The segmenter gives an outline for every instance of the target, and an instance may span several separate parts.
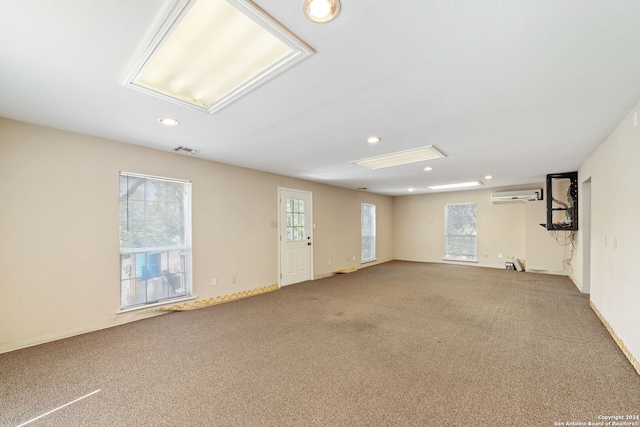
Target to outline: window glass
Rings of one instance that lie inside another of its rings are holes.
[[[476,208],[475,203],[464,203],[460,204],[445,204],[445,259],[454,260],[476,260]]]
[[[127,308],[164,301],[191,295],[191,186],[190,182],[134,174],[120,173],[120,276],[121,308]]]
[[[376,257],[376,205],[363,203],[361,206],[361,262],[367,262],[374,261]]]
[[[306,239],[306,225],[304,199],[287,198],[286,205],[286,235],[288,241],[300,241]]]

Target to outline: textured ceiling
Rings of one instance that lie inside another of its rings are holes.
[[[406,194],[409,187],[426,194],[429,185],[480,180],[493,187],[542,183],[546,174],[576,170],[640,99],[640,3],[636,0],[599,1],[543,0],[534,2],[492,1],[342,0],[342,14],[329,24],[314,24],[302,15],[302,0],[272,1],[259,0],[255,3],[315,50],[314,55],[214,115],[184,107],[127,88],[119,84],[136,51],[169,1],[150,0],[122,1],[23,0],[4,3],[0,21],[0,116],[56,128],[169,151],[178,145],[198,149],[200,158],[351,188],[367,187],[372,192],[394,195]],[[438,147],[448,158],[372,171],[353,165],[352,161],[427,145]],[[182,124],[170,129],[159,124],[158,117],[173,116]],[[383,139],[373,146],[364,141],[373,134]],[[495,177],[490,182],[483,179],[488,173]]]

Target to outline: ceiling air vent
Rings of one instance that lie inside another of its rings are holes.
[[[184,154],[195,155],[200,151],[191,148],[180,146],[179,146],[175,148],[174,149],[173,151]]]

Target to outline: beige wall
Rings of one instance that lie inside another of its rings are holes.
[[[544,201],[503,204],[494,204],[490,201],[492,192],[506,189],[495,189],[463,191],[399,197],[394,199],[395,213],[395,253],[397,259],[428,262],[443,262],[444,250],[444,205],[452,203],[476,202],[477,224],[477,250],[478,262],[471,264],[486,267],[505,268],[505,262],[513,259],[524,259],[529,267],[529,259],[534,260],[530,268],[542,272],[557,274],[570,274],[565,269],[563,261],[564,251],[540,224],[546,222]],[[525,188],[544,188],[544,184],[535,184]],[[446,262],[453,263],[469,264],[465,262]],[[524,187],[514,187],[513,191]]]
[[[640,126],[633,127],[633,114],[640,111],[639,103],[630,112],[605,141],[579,169],[579,188],[582,196],[585,181],[591,181],[591,209],[585,209],[583,197],[579,197],[579,227],[574,280],[580,289],[590,288],[590,299],[635,359],[640,361],[640,276],[636,267],[640,256],[640,201],[638,186],[640,179],[640,169],[637,164],[640,157]],[[590,233],[590,259],[586,259],[585,254],[589,255],[587,248],[581,243],[587,237],[585,233]],[[590,231],[582,227],[589,216],[591,221]],[[590,268],[590,275],[585,273],[585,268]]]
[[[277,200],[278,186],[312,191],[314,208],[314,273],[316,277],[326,276],[339,269],[360,266],[360,203],[365,202],[377,205],[377,263],[393,259],[393,198],[354,191],[221,164],[181,155],[0,119],[0,302],[0,352],[135,320],[157,314],[152,309],[119,314],[119,288],[118,173],[123,171],[192,180],[193,197],[193,289],[198,299],[206,299],[270,285],[278,282],[277,225]],[[231,283],[231,276],[237,276],[237,283]],[[215,276],[218,286],[210,286]]]
[[[573,271],[571,264],[572,250],[569,231],[557,231],[551,232],[539,224],[546,224],[547,220],[546,211],[546,200],[541,201],[531,202],[525,203],[525,217],[526,221],[524,225],[525,229],[526,241],[525,249],[528,271],[538,271],[551,274],[572,275]]]
[[[580,197],[580,227],[572,272],[565,269],[565,251],[537,224],[545,222],[544,202],[502,205],[490,204],[490,190],[465,191],[393,198],[327,186],[101,139],[0,119],[0,352],[143,318],[158,313],[148,310],[116,315],[119,308],[118,197],[118,172],[125,171],[186,179],[193,181],[194,292],[200,300],[277,283],[277,187],[284,187],[312,191],[314,199],[314,276],[324,277],[341,268],[362,267],[351,258],[360,254],[360,202],[374,203],[377,207],[377,262],[399,259],[442,263],[444,243],[444,207],[445,203],[477,202],[479,263],[473,265],[501,268],[511,256],[531,261],[531,268],[558,274],[570,274],[580,289],[591,287],[591,300],[636,360],[640,357],[640,310],[640,289],[637,272],[633,268],[638,255],[640,198],[636,197],[639,171],[634,162],[640,157],[640,127],[632,127],[632,114],[640,109],[638,104],[580,169],[579,184],[591,182],[591,211],[586,213]],[[583,220],[590,217],[591,254],[581,243],[586,239]],[[217,277],[218,286],[210,286],[212,277]],[[235,274],[238,283],[230,283]]]

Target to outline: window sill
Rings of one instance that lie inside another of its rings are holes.
[[[170,304],[174,304],[178,302],[188,301],[197,299],[197,296],[185,296],[185,297],[173,299],[155,303],[127,308],[121,309],[115,313],[117,314],[121,314],[157,307]]]
[[[370,259],[372,260],[361,261],[361,264],[365,264],[370,263],[377,261],[377,259]]]
[[[473,260],[459,259],[443,258],[443,261],[457,262],[470,263],[479,263],[479,261],[477,259]]]

